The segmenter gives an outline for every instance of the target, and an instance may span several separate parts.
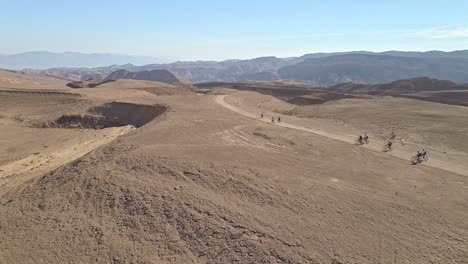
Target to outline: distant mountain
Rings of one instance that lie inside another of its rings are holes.
[[[239,76],[238,80],[262,81],[272,81],[279,80],[280,78],[279,73],[278,75],[277,71],[271,70],[270,71],[266,71],[256,72],[250,74],[246,74]]]
[[[167,70],[155,70],[149,71],[143,70],[145,71],[132,72],[125,70],[117,70],[112,73],[103,80],[106,81],[122,79],[128,79],[141,80],[154,81],[171,84],[175,84],[186,83],[171,72]]]
[[[462,58],[438,57],[424,58],[406,57],[386,55],[348,54],[346,55],[338,55],[313,59],[307,59],[294,65],[285,66],[278,71],[282,79],[308,81],[317,83],[321,85],[332,85],[345,82],[351,82],[371,84],[390,82],[395,80],[426,76],[439,79],[445,79],[457,82],[468,82],[468,59]]]
[[[44,69],[56,67],[95,67],[112,65],[117,64],[125,64],[130,63],[132,64],[143,65],[151,63],[157,63],[166,62],[161,59],[145,56],[135,56],[115,54],[97,53],[89,54],[73,52],[58,53],[54,53],[42,51],[34,51],[32,52],[28,52],[10,55],[0,55],[0,68],[17,69],[17,70],[26,68],[37,69]]]
[[[324,86],[333,85],[344,82],[364,83],[371,84],[389,82],[396,80],[424,76],[441,79],[445,79],[457,82],[468,82],[468,50],[447,52],[439,51],[418,52],[390,51],[377,53],[366,51],[337,52],[333,53],[312,53],[297,57],[282,58],[272,57],[263,57],[245,60],[205,61],[180,61],[172,63],[160,64],[153,63],[140,66],[135,66],[126,59],[124,64],[114,64],[102,67],[56,67],[41,71],[30,71],[64,78],[71,81],[76,81],[76,77],[82,80],[86,80],[90,78],[103,79],[116,70],[125,70],[131,72],[162,70],[168,70],[180,77],[193,83],[208,82],[234,82],[246,80],[264,81],[293,80]]]
[[[282,67],[292,64],[288,60],[274,57],[262,57],[258,58],[245,60],[229,60],[218,62],[208,61],[186,62],[178,62],[167,64],[157,64],[135,67],[129,70],[136,71],[143,70],[166,69],[176,73],[180,76],[194,83],[198,82],[217,81],[236,81],[244,79],[249,75],[263,72],[276,71]]]
[[[352,51],[350,52],[341,52],[321,53],[313,53],[305,54],[299,57],[291,58],[293,59],[289,60],[295,63],[293,64],[301,62],[307,59],[323,58],[332,56],[343,55],[358,54],[373,55],[377,55],[381,53],[377,53],[366,51]]]
[[[435,51],[419,52],[397,51],[389,51],[378,53],[376,54],[385,55],[398,56],[405,57],[426,58],[451,58],[462,59],[460,58],[468,59],[468,50],[461,50],[457,51],[448,52],[440,51]]]
[[[404,57],[429,58],[468,58],[468,50],[452,51],[450,52],[438,51],[433,51],[420,52],[414,51],[389,51],[379,52],[359,51],[343,52],[321,53],[314,53],[306,54],[300,57],[292,58],[293,60],[297,60],[302,61],[306,59],[315,58],[321,58],[339,55],[386,55]]]
[[[116,70],[123,69],[133,72],[159,70],[169,70],[184,79],[194,83],[198,82],[213,81],[234,81],[255,78],[262,80],[273,80],[278,78],[277,70],[284,66],[292,64],[287,60],[274,57],[262,57],[249,60],[229,60],[218,62],[212,61],[177,62],[166,64],[150,64],[142,66],[135,66],[130,64],[120,65],[112,65],[108,67],[85,68],[81,67],[65,68],[67,67],[52,68],[47,70],[48,73],[66,72],[81,76],[83,80],[90,78],[104,78]]]

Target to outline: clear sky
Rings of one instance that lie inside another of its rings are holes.
[[[294,56],[314,52],[362,50],[378,51],[391,50],[451,50],[468,49],[468,0],[425,1],[419,0],[354,0],[327,0],[323,1],[307,0],[184,0],[138,0],[114,1],[100,0],[91,1],[45,0],[0,0],[0,53],[8,54],[36,50],[59,52],[67,51],[90,52],[102,52],[169,57],[183,60],[245,58],[272,55],[280,57]]]

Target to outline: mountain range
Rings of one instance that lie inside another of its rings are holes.
[[[349,54],[321,58],[307,59],[299,63],[281,68],[278,72],[282,79],[307,81],[314,82],[320,85],[332,85],[345,82],[353,82],[371,84],[390,82],[395,80],[412,78],[425,76],[438,79],[451,80],[457,82],[468,82],[468,58],[436,57],[406,57],[386,55]]]
[[[208,82],[233,82],[245,80],[262,81],[290,80],[304,82],[317,86],[331,86],[339,83],[348,82],[371,84],[384,83],[402,79],[413,78],[422,76],[453,81],[459,83],[468,82],[468,50],[447,52],[439,51],[418,52],[388,51],[379,53],[364,51],[329,53],[313,53],[291,58],[263,57],[245,60],[205,61],[180,61],[171,63],[147,64],[140,66],[130,63],[99,67],[56,67],[43,70],[23,70],[27,72],[40,73],[50,76],[57,76],[61,78],[72,77],[69,81],[84,80],[91,78],[105,79],[114,72],[120,70],[125,70],[129,72],[135,72],[159,70],[168,70],[185,80],[193,83]],[[126,74],[129,79],[133,74]],[[0,57],[0,65],[4,64]],[[135,74],[141,76],[145,74]]]

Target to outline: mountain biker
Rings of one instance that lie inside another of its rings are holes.
[[[358,142],[362,144],[363,139],[362,135],[359,135],[358,140]]]
[[[427,153],[424,148],[421,153],[421,157],[425,158]]]
[[[391,150],[392,144],[392,143],[393,142],[389,141],[388,140],[387,145],[388,150]]]
[[[279,115],[278,118],[278,122],[281,122],[281,119]]]
[[[364,137],[364,141],[367,142],[368,142],[368,137],[367,132]]]

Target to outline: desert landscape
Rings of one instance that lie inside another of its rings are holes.
[[[468,264],[468,23],[467,19],[468,1],[304,1],[246,1],[60,1],[3,1],[1,5],[0,80],[0,264],[267,264]]]
[[[468,258],[467,240],[468,234],[468,164],[468,108],[459,105],[406,98],[385,94],[344,92],[336,88],[328,90],[299,83],[281,82],[213,83],[193,85],[158,72],[164,82],[124,79],[78,82],[68,85],[3,82],[1,90],[0,144],[0,263],[84,263],[464,263]],[[429,159],[412,166],[409,159],[422,149],[427,149]],[[356,145],[356,137],[367,133],[370,144]],[[392,151],[381,151],[388,140],[393,142]]]

